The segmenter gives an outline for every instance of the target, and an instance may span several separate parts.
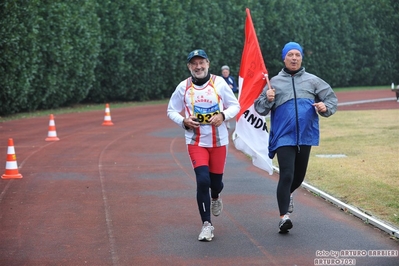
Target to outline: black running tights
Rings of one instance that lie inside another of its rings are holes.
[[[222,178],[223,174],[219,174],[209,173],[209,166],[200,166],[194,169],[196,175],[197,191],[197,201],[200,214],[202,222],[207,221],[211,223],[211,219],[210,204],[211,198],[218,198],[219,194],[222,190],[224,185],[223,186]],[[211,188],[211,193],[209,192]]]
[[[286,146],[278,148],[276,152],[279,166],[279,180],[277,188],[277,198],[280,215],[284,215],[288,212],[288,208],[290,199],[290,194],[296,190],[302,183],[305,177],[306,172],[310,154],[311,146]]]

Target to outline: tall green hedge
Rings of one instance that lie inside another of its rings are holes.
[[[7,114],[24,111],[32,111],[38,109],[54,108],[80,102],[85,99],[95,80],[94,70],[98,63],[98,55],[101,43],[99,21],[96,11],[96,1],[65,1],[61,0],[43,1],[19,1],[5,0],[0,5],[0,47],[1,51],[0,60],[0,85],[1,89],[0,100],[0,114]]]
[[[369,86],[399,83],[399,56],[397,52],[399,44],[399,2],[392,0],[362,0],[311,1],[303,0],[230,1],[196,0],[187,0],[183,2],[176,0],[93,0],[79,1],[1,0],[0,8],[0,115],[66,106],[81,102],[138,101],[167,98],[173,91],[178,82],[187,77],[186,56],[192,49],[201,48],[206,49],[211,61],[211,72],[219,75],[221,66],[226,64],[230,66],[232,74],[238,76],[244,37],[245,7],[250,10],[266,65],[271,76],[276,74],[282,69],[281,50],[286,41],[297,41],[303,46],[305,54],[303,63],[307,70],[323,78],[333,86]]]

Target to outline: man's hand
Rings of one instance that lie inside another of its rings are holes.
[[[183,123],[186,128],[194,129],[199,127],[201,123],[197,122],[197,118],[195,116],[191,116],[187,118],[185,118],[183,119]]]
[[[274,101],[275,97],[275,89],[274,89],[270,86],[266,93],[267,97],[267,100],[270,102]]]
[[[209,120],[210,124],[215,126],[218,127],[223,123],[224,119],[224,117],[222,113],[218,113],[218,114],[212,116]]]
[[[327,111],[327,108],[323,102],[317,102],[319,103],[314,103],[313,105],[316,109],[318,112],[323,113]]]

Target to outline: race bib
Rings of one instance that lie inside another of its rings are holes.
[[[214,104],[216,105],[207,108],[196,106],[194,106],[194,115],[198,120],[199,123],[204,124],[210,124],[209,119],[213,116],[219,113],[220,113],[219,105],[218,104]]]

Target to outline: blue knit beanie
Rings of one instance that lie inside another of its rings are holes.
[[[283,62],[285,58],[287,53],[291,50],[295,49],[300,51],[300,52],[303,58],[304,56],[303,51],[301,46],[298,43],[294,42],[290,42],[286,44],[282,50],[282,56]]]

